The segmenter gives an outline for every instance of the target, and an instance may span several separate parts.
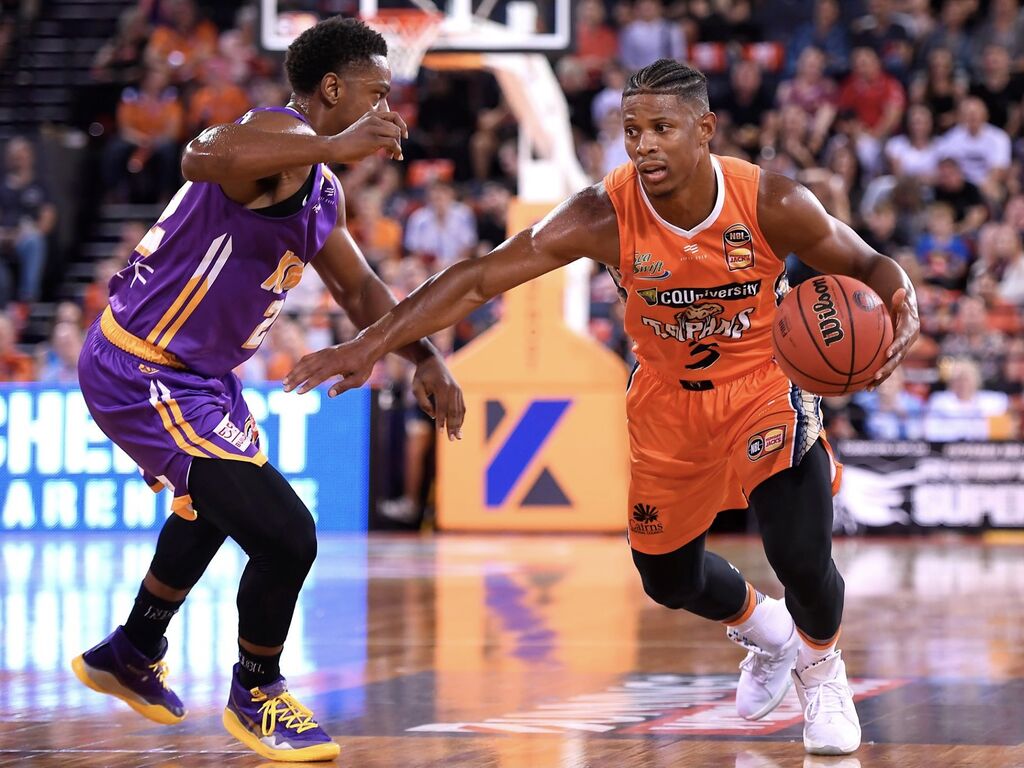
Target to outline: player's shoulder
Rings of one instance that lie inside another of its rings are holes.
[[[759,169],[760,173],[757,181],[758,211],[763,212],[784,211],[801,202],[803,198],[811,193],[805,186],[790,178],[778,173]]]
[[[608,189],[607,180],[602,180],[583,189],[571,196],[562,206],[562,210],[576,220],[576,224],[582,228],[594,229],[615,221],[615,209]]]
[[[239,125],[257,128],[262,131],[277,132],[307,132],[311,134],[316,133],[310,125],[291,112],[279,109],[255,108],[249,110],[236,121]]]

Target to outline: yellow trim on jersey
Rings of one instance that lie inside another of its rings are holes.
[[[187,454],[195,457],[210,458],[209,454],[188,443],[186,439],[174,422],[169,412],[166,404],[159,400],[157,400],[152,403],[160,416],[164,427],[172,437],[179,448]]]
[[[208,451],[218,458],[254,463],[258,466],[263,466],[267,461],[267,457],[260,451],[253,457],[227,451],[209,440],[198,435],[192,426],[185,418],[175,398],[169,397],[163,402],[169,407],[176,425],[181,428],[190,442]]]
[[[211,287],[211,283],[207,280],[204,280],[181,313],[157,343],[158,347],[163,348],[167,347],[186,320],[190,317]]]
[[[161,348],[166,348],[185,322],[190,317],[218,277],[224,265],[232,252],[232,238],[225,233],[219,236],[212,241],[206,253],[185,285],[172,304],[148,335],[146,340]],[[180,309],[182,313],[175,319],[175,315]]]
[[[145,361],[176,369],[185,369],[186,367],[176,356],[145,341],[135,336],[121,327],[114,317],[109,304],[101,315],[100,327],[103,334],[108,341],[116,347]]]
[[[146,338],[147,342],[154,344],[166,325],[170,323],[174,316],[185,302],[189,296],[199,284],[201,279],[200,277],[193,277],[189,279],[184,287],[170,307],[160,319]]]

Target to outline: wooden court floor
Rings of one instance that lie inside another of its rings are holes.
[[[850,758],[805,757],[795,694],[764,722],[739,721],[732,710],[737,664],[743,655],[717,625],[657,607],[643,595],[622,537],[449,536],[323,538],[282,662],[292,688],[344,747],[337,765],[370,768],[437,766],[485,768],[823,768],[1024,766],[1024,546],[957,538],[840,541],[835,554],[848,586],[843,645],[863,725],[865,746]],[[148,768],[273,765],[236,745],[221,729],[220,716],[235,648],[235,589],[244,558],[237,549],[224,548],[171,627],[169,657],[172,683],[190,708],[189,720],[177,727],[159,727],[76,683],[68,667],[69,658],[100,639],[126,615],[156,539],[150,535],[41,537],[4,535],[0,545],[0,766]],[[780,594],[756,539],[720,538],[713,545],[769,593]]]

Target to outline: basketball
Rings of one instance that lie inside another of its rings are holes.
[[[886,352],[893,339],[893,328],[887,307],[872,289],[854,278],[840,275],[821,275],[805,281],[787,295],[778,308],[772,331],[774,354],[781,368],[794,383],[805,391],[824,396],[837,396],[862,389],[871,383],[875,374],[887,360]]]

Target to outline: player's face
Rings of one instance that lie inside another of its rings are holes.
[[[640,94],[623,98],[622,114],[626,151],[637,169],[645,191],[652,196],[670,195],[688,182],[713,135],[716,119],[713,113],[704,113],[692,104],[673,95]]]
[[[331,132],[336,133],[344,130],[369,111],[389,111],[387,97],[391,89],[391,70],[383,56],[373,56],[368,65],[351,69],[342,76],[344,88],[336,110],[338,123]]]

